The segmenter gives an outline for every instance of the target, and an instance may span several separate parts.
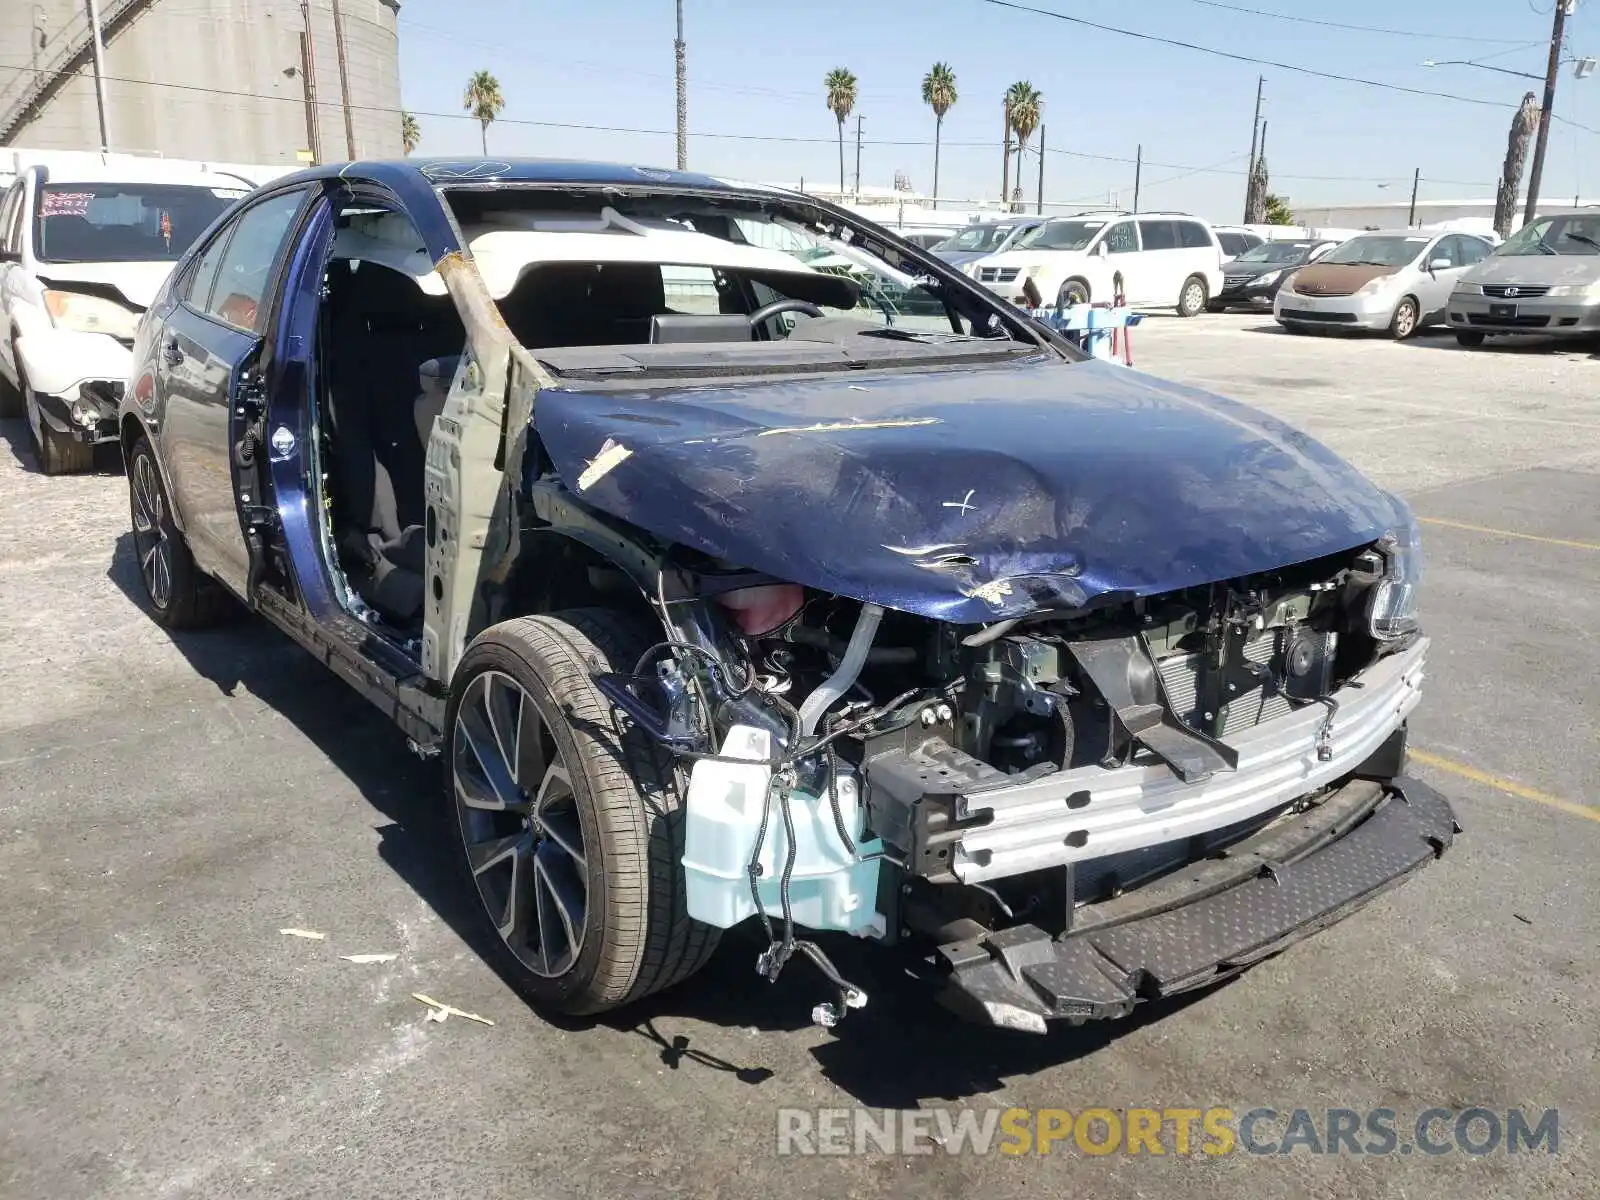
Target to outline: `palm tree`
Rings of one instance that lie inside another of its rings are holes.
[[[843,140],[844,124],[853,111],[857,99],[858,83],[856,76],[846,68],[838,67],[829,71],[825,77],[826,105],[836,118],[838,129],[840,184],[841,199],[845,188],[845,164]]]
[[[487,156],[486,130],[506,104],[498,81],[493,74],[485,70],[480,70],[473,73],[464,92],[463,106],[480,124],[483,154]]]
[[[416,118],[408,112],[401,111],[401,135],[404,154],[409,155],[414,151],[420,142],[421,134]]]
[[[1038,125],[1042,115],[1042,94],[1027,81],[1018,81],[1009,87],[1004,98],[1004,109],[1007,122],[1016,135],[1018,163],[1017,186],[1020,192],[1023,158],[1026,142]]]
[[[922,81],[922,101],[931,107],[936,117],[935,159],[933,177],[933,207],[937,207],[939,188],[939,171],[942,122],[947,112],[957,102],[958,96],[955,74],[946,62],[935,62]]]

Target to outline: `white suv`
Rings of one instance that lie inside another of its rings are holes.
[[[249,188],[248,180],[176,164],[109,157],[105,162],[68,169],[38,164],[23,169],[0,198],[0,416],[27,416],[42,470],[49,475],[85,469],[91,464],[94,444],[117,439],[117,406],[131,369],[131,350],[140,316],[186,248]]]
[[[1142,307],[1173,307],[1183,317],[1198,315],[1221,287],[1223,253],[1213,230],[1204,220],[1181,213],[1089,213],[1051,219],[1016,241],[1008,250],[985,257],[963,268],[976,282],[1014,303],[1052,305],[1112,300],[1120,292],[1130,304]]]

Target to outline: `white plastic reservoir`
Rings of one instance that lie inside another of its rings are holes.
[[[751,760],[743,763],[698,760],[692,769],[688,791],[684,862],[689,915],[717,927],[728,928],[756,913],[748,872],[770,794],[772,745],[769,731],[735,724],[719,751],[723,757]],[[869,934],[882,933],[883,923],[876,910],[880,860],[861,861],[839,839],[829,798],[794,789],[789,796],[789,810],[795,829],[796,857],[789,884],[790,908],[796,923],[813,929]],[[771,808],[758,860],[762,869],[757,882],[763,907],[770,916],[781,917],[780,880],[789,844],[778,797],[771,792]],[[842,819],[862,856],[880,851],[881,841],[859,842],[864,820],[858,786],[853,776],[840,775],[836,786]]]

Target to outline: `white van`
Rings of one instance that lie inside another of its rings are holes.
[[[1120,292],[1130,304],[1142,307],[1172,307],[1185,318],[1204,311],[1210,298],[1221,290],[1223,252],[1212,228],[1204,220],[1182,213],[1088,213],[1052,219],[1017,240],[1008,250],[985,257],[963,268],[971,278],[1013,303],[1054,305],[1111,300]]]

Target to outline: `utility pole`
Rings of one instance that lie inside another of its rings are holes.
[[[1138,213],[1140,206],[1140,194],[1142,170],[1142,143],[1136,147],[1136,169],[1133,196],[1133,212]]]
[[[1410,207],[1408,218],[1408,228],[1415,227],[1416,223],[1416,209],[1420,179],[1420,167],[1417,167],[1414,174],[1413,187],[1411,192]]]
[[[862,130],[863,117],[858,112],[857,116],[855,173],[854,190],[856,202],[859,203],[860,199]]]
[[[1558,75],[1560,67],[1565,18],[1576,0],[1555,0],[1553,27],[1542,104],[1540,110],[1535,148],[1530,172],[1524,223],[1531,223],[1535,218]]]
[[[99,130],[102,151],[110,151],[110,142],[106,103],[103,55],[103,33],[100,19],[98,0],[88,0],[92,37],[94,74]]]
[[[686,48],[683,35],[683,0],[676,0],[677,37],[675,43],[676,113],[676,137],[677,169],[682,171],[687,169],[687,95],[686,72]]]
[[[1003,152],[1003,167],[1001,197],[1001,205],[1002,211],[1009,211],[1010,182],[1011,128],[1009,113],[1004,111],[1003,103],[1003,127],[1004,131]]]
[[[313,31],[310,13],[309,0],[300,0],[304,27],[301,35],[302,45],[302,72],[307,113],[308,133],[310,143],[307,149],[313,154],[313,162],[320,164],[323,160],[321,151],[320,122],[316,86],[316,69]]]
[[[1039,143],[1038,148],[1039,158],[1037,188],[1036,214],[1042,216],[1043,212],[1044,177],[1043,169],[1045,160],[1045,126],[1041,124],[1039,130]]]
[[[1248,224],[1250,217],[1251,189],[1253,185],[1261,119],[1261,109],[1264,86],[1264,76],[1258,76],[1258,86],[1252,128],[1252,139],[1247,180],[1244,221]]]
[[[357,157],[348,76],[345,43],[340,0],[331,0],[342,108],[347,147],[347,161],[355,161]]]

